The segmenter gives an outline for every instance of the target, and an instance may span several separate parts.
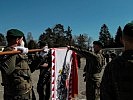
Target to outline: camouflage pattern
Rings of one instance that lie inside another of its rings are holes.
[[[81,55],[86,58],[86,65],[84,70],[85,72],[84,77],[85,75],[86,87],[86,96],[87,100],[95,100],[96,98],[96,94],[95,96],[96,92],[96,89],[100,80],[98,79],[100,78],[96,79],[98,77],[95,77],[95,75],[99,75],[99,73],[100,73],[104,63],[102,56],[103,57],[100,53],[96,54],[92,52],[89,52],[89,51],[77,48],[71,46],[70,49],[73,50]]]
[[[51,61],[52,57],[51,59],[51,50],[49,50],[48,54],[43,57],[39,55],[41,54],[37,53],[36,54],[34,58],[31,62],[30,66],[31,72],[34,72],[36,70],[40,70],[39,79],[37,83],[37,91],[39,96],[39,100],[49,100],[50,96],[50,88],[51,84],[50,86],[51,82],[51,63],[52,65]],[[41,65],[45,64],[43,63],[48,64],[48,67],[44,67]]]
[[[27,62],[27,57],[26,55],[16,54],[14,55],[3,55],[5,56],[1,57],[1,61],[0,66],[1,66],[2,82],[3,80],[2,84],[4,87],[4,100],[32,100],[32,87],[31,74],[30,69]],[[6,51],[12,50],[12,48],[8,47],[7,47],[3,50]]]
[[[105,68],[105,69],[102,80],[101,85],[101,99],[99,100],[132,100],[133,96],[132,98],[133,90],[133,50],[128,50],[130,51],[125,51],[122,55],[117,57],[110,62],[109,62]]]
[[[40,71],[39,79],[37,85],[37,91],[39,95],[39,100],[49,100],[50,98],[50,88],[51,84],[50,86],[51,82],[51,65],[52,67],[51,62],[51,58],[52,60],[51,55],[51,50],[50,50],[47,55],[42,58],[42,61],[40,65],[46,63],[44,64],[48,64],[48,67],[43,67],[41,66],[39,67]]]
[[[100,98],[100,85],[102,76],[101,78],[100,74],[102,69],[105,64],[105,60],[102,53],[102,51],[101,49],[98,53],[94,53],[97,55],[97,59],[99,63],[100,68],[99,68],[98,72],[93,75],[93,78],[94,76],[96,86],[95,87],[95,98]]]

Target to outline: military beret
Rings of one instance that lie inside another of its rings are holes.
[[[125,35],[133,37],[133,22],[129,23],[127,23],[124,27],[123,31],[123,35]]]
[[[96,45],[103,47],[103,44],[99,41],[94,41],[93,44]]]
[[[21,31],[16,29],[11,29],[7,31],[7,38],[8,36],[19,37],[23,37],[24,35],[25,34]]]

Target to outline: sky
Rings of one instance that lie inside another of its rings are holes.
[[[106,24],[112,36],[114,37],[119,26],[123,29],[124,25],[129,22],[133,21],[133,0],[0,0],[0,33],[3,33],[5,36],[8,29],[14,28],[18,29],[24,32],[24,33],[26,37],[28,32],[31,32],[34,39],[37,40],[42,33],[49,27],[52,28],[57,24],[62,24],[67,31],[67,26],[70,26],[72,30],[72,35],[86,34],[94,40],[98,40],[101,27],[104,24]]]

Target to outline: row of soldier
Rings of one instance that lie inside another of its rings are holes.
[[[125,49],[120,57],[117,57],[107,64],[104,71],[103,78],[100,74],[102,70],[105,63],[103,55],[101,51],[102,47],[102,44],[98,41],[94,41],[93,44],[94,52],[92,52],[71,46],[68,46],[68,49],[75,51],[79,55],[81,55],[86,58],[86,65],[84,69],[84,73],[86,84],[86,96],[87,100],[95,100],[99,98],[99,96],[101,100],[127,100],[130,96],[130,100],[132,99],[131,96],[133,89],[132,83],[133,83],[132,79],[133,75],[132,76],[133,54],[133,23],[130,23],[126,24],[123,30],[123,34],[121,39],[122,39],[124,46]],[[7,31],[7,36],[6,36],[8,44],[4,49],[3,52],[8,51],[13,51],[20,50],[21,52],[20,54],[4,55],[0,57],[0,68],[2,76],[2,84],[4,87],[4,100],[34,100],[36,99],[34,93],[32,84],[31,73],[32,73],[36,70],[40,69],[40,73],[39,78],[37,85],[37,91],[39,95],[39,100],[49,100],[50,98],[50,77],[51,57],[50,50],[45,43],[40,42],[40,48],[44,49],[40,52],[36,52],[35,55],[34,60],[33,58],[29,64],[27,56],[28,50],[28,48],[26,48],[25,49],[23,40],[24,36],[23,32],[19,30],[15,29],[12,29]],[[31,54],[28,54],[30,59]],[[126,73],[123,72],[127,69]],[[125,68],[126,65],[128,69]]]
[[[46,45],[46,43],[41,41],[39,43],[40,48],[43,48],[45,52],[40,52],[34,53],[34,57],[32,56],[33,54],[28,53],[28,48],[25,48],[25,40],[23,32],[19,31],[21,30],[13,29],[12,29],[7,31],[7,36],[6,36],[8,44],[7,47],[4,48],[3,52],[8,51],[21,50],[22,52],[21,54],[11,55],[7,55],[1,56],[1,64],[2,80],[3,80],[2,84],[4,87],[4,100],[14,100],[21,100],[26,99],[31,100],[35,100],[35,95],[33,89],[31,75],[34,71],[40,69],[40,73],[39,78],[37,85],[37,91],[39,95],[39,100],[49,100],[50,96],[50,72],[51,60],[50,51]],[[94,69],[88,69],[88,67],[85,67],[86,72],[85,73],[86,76],[88,73],[88,71],[92,73],[97,72],[94,76],[92,77],[94,78],[99,77],[99,75],[97,73],[99,73],[104,63],[103,57],[99,51],[101,50],[102,46],[101,42],[95,41],[92,43],[94,44],[94,48],[95,54],[92,53],[86,50],[81,50],[72,46],[71,46],[67,48],[75,51],[79,54],[84,56],[87,60],[87,64],[85,65],[88,66],[90,62],[91,61],[92,61],[92,65],[95,66],[96,64],[97,63],[98,64],[97,68],[94,67]],[[91,77],[93,76],[89,76],[86,81],[87,82],[86,89],[87,93],[87,98],[91,99],[95,95],[91,94],[91,95],[89,94],[95,92],[94,86],[98,88],[99,90],[99,79],[95,79],[92,81],[90,77]],[[96,59],[97,54],[100,59],[101,59],[100,63],[98,63],[97,62],[97,57]],[[93,84],[93,81],[95,80],[97,84]],[[28,59],[27,56],[27,52],[28,54]],[[88,60],[89,60],[90,60],[89,63]],[[89,81],[89,86],[88,84]]]

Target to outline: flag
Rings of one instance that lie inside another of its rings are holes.
[[[70,100],[75,97],[78,93],[78,69],[76,57],[76,53],[74,51],[70,50],[69,50],[66,48],[52,48],[51,52],[52,56],[52,70],[51,74],[52,72],[51,83],[51,96],[52,100]]]

